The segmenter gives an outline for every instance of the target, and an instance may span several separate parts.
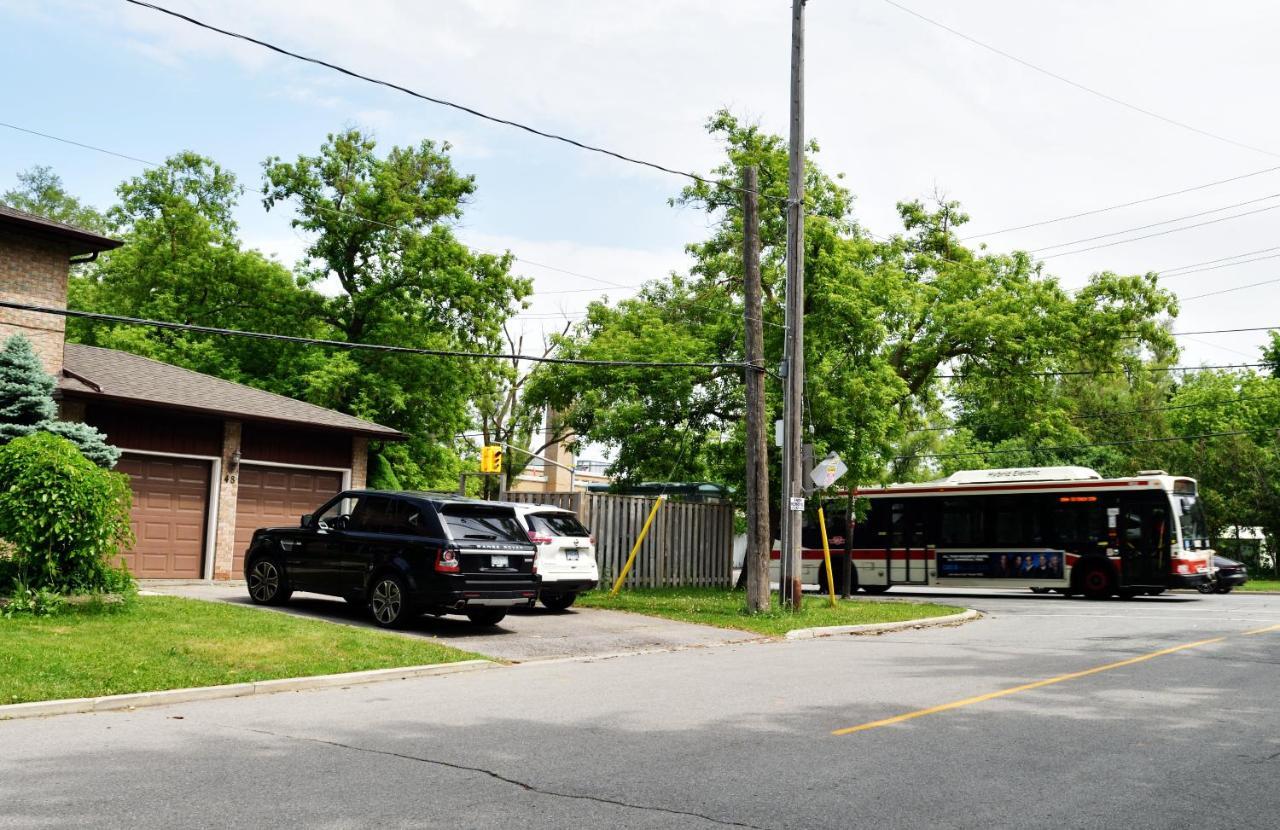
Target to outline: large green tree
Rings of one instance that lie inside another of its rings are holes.
[[[42,217],[100,233],[108,229],[109,224],[101,212],[69,193],[65,188],[62,180],[51,167],[38,165],[17,174],[18,186],[0,194],[0,203]]]
[[[283,265],[241,245],[233,215],[243,190],[232,174],[210,159],[184,151],[118,186],[119,202],[108,213],[115,229],[125,237],[126,245],[103,256],[99,267],[70,282],[69,297],[72,308],[230,329],[322,337],[327,331],[316,317],[323,300],[318,293],[300,286]],[[294,397],[307,397],[314,378],[324,372],[325,354],[314,349],[240,337],[70,320],[69,336],[78,342],[120,349]]]
[[[529,282],[510,273],[512,257],[475,253],[460,242],[451,229],[476,186],[472,177],[457,172],[448,156],[448,146],[428,141],[378,154],[375,140],[354,129],[330,135],[316,156],[300,156],[290,163],[273,157],[264,163],[263,203],[269,210],[288,202],[296,212],[292,224],[310,238],[299,279],[325,295],[317,314],[339,340],[354,343],[390,344],[431,349],[497,352],[503,348],[502,326],[530,292]],[[471,360],[349,350],[332,355],[312,382],[308,397],[315,402],[366,417],[409,433],[411,442],[382,448],[405,486],[444,486],[456,480],[458,452],[468,445],[457,437],[471,423],[472,402],[490,391],[493,368]]]
[[[997,254],[964,246],[956,232],[968,219],[954,202],[899,204],[903,231],[885,240],[864,233],[853,218],[851,193],[816,164],[817,145],[809,145],[806,162],[806,357],[808,372],[806,419],[819,454],[835,449],[849,462],[851,480],[909,477],[936,472],[936,463],[901,457],[918,454],[921,427],[935,427],[959,416],[966,434],[980,448],[1017,438],[1036,442],[1077,440],[1059,372],[1135,372],[1175,349],[1164,325],[1176,306],[1151,276],[1097,275],[1073,296],[1026,254]],[[652,281],[634,300],[592,303],[585,321],[561,343],[564,355],[590,358],[707,361],[742,360],[742,217],[736,171],[751,163],[760,169],[766,363],[778,366],[782,344],[787,154],[785,142],[721,111],[708,126],[724,143],[727,158],[710,180],[687,187],[673,202],[706,212],[714,227],[708,239],[687,246],[694,263],[687,275]],[[708,477],[732,484],[741,479],[743,414],[740,378],[730,372],[568,367],[546,372],[536,383],[537,394],[566,413],[578,434],[617,448],[616,471],[629,478]],[[771,418],[778,415],[780,393],[770,389]]]

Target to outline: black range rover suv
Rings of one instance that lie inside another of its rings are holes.
[[[401,627],[420,614],[464,614],[474,623],[491,626],[501,621],[512,606],[534,605],[540,581],[535,572],[536,549],[516,519],[511,506],[427,493],[356,490],[340,493],[313,514],[303,515],[299,527],[257,529],[245,557],[245,576],[250,596],[255,603],[273,605],[285,603],[295,589],[334,595],[367,607],[373,620],[382,627]]]

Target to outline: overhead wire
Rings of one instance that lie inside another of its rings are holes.
[[[1000,373],[993,376],[1003,378],[1035,377],[1039,378],[1058,377],[1081,377],[1128,374],[1140,374],[1144,372],[1156,373],[1232,369],[1259,368],[1271,366],[1267,363],[1248,363],[1190,366],[1144,366],[1134,370],[1124,369],[1102,370],[1067,370]],[[950,373],[933,375],[934,379],[964,379],[967,375]]]
[[[1169,411],[1179,411],[1189,409],[1226,406],[1230,404],[1255,401],[1280,399],[1280,394],[1267,394],[1269,395],[1243,396],[1221,400],[1197,402],[1177,405],[1169,405],[1123,410],[1075,414],[1067,417],[1069,421],[1093,420],[1130,415]],[[956,423],[942,426],[924,427],[908,430],[907,435],[925,432],[938,432],[956,429]]]
[[[1084,238],[1054,244],[1028,250],[1027,253],[1036,254],[1045,251],[1104,239],[1196,218],[1203,216],[1274,199],[1280,198],[1280,193],[1273,193],[1268,195],[1211,209],[1169,219]]]
[[[453,109],[490,122],[514,128],[542,138],[566,144],[575,148],[603,155],[628,163],[683,177],[704,184],[726,187],[738,192],[746,192],[744,188],[734,183],[705,177],[694,173],[674,168],[581,141],[564,135],[550,132],[520,122],[481,111],[473,107],[437,96],[424,93],[391,81],[374,77],[316,57],[305,55],[255,37],[215,26],[185,14],[142,0],[124,0],[129,4],[154,11],[217,34],[250,43],[281,55],[328,69],[346,76],[390,89],[427,102]],[[786,202],[784,198],[756,192],[760,198]]]
[[[1246,285],[1212,291],[1192,296],[1179,298],[1181,302],[1185,302],[1254,288],[1277,283],[1280,283],[1280,278],[1273,278],[1266,280]]]
[[[1214,438],[1277,432],[1274,428],[1257,428],[1253,429],[1224,431],[1191,435],[1173,436],[1071,445],[1045,446],[1035,446],[1016,449],[994,450],[975,450],[952,453],[921,453],[894,457],[892,461],[901,461],[921,459],[941,459],[980,456],[992,456],[1046,452],[1060,452],[1155,443],[1165,443],[1177,441],[1202,440]]]
[[[882,0],[888,5],[977,46],[1060,82],[1135,112],[1190,132],[1240,148],[1270,156],[1280,158],[1280,152],[1253,145],[1210,131],[1162,114],[1091,87],[1024,59],[921,13],[894,0]]]
[[[1262,175],[1280,171],[1280,165],[1256,171],[1139,199],[1029,223],[961,237],[960,242],[1040,227],[1095,215],[1148,203]]]
[[[353,342],[233,329],[44,306],[0,299],[0,308],[103,322],[225,336],[231,336],[352,350],[421,355],[465,359],[494,359],[553,364],[640,368],[701,368],[763,371],[763,367],[744,362],[603,360],[426,348]]]
[[[1038,258],[1044,260],[1112,247],[1133,242],[1154,238],[1249,216],[1280,209],[1280,203],[1240,213],[1179,227],[1127,239],[1117,240],[1097,245],[1042,256]]]
[[[603,285],[625,290],[637,290],[645,284],[627,284],[537,261],[509,252],[500,252],[473,245],[455,237],[455,242],[474,253],[499,257],[510,255],[513,260],[534,267],[566,275],[597,282]],[[137,162],[150,167],[161,167],[161,163],[122,153],[86,143],[0,121],[0,126],[67,144]],[[406,228],[361,215],[357,213],[314,202],[303,203],[309,207],[336,215],[346,216],[362,222],[394,230],[405,230]],[[534,296],[565,293],[586,293],[597,289],[575,289],[568,291],[534,292]],[[762,324],[782,328],[782,324],[762,319]],[[705,308],[709,310],[723,310],[703,304],[691,303],[695,307]]]

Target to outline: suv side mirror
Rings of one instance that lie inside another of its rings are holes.
[[[300,526],[304,528],[308,528],[312,527],[313,523],[313,514],[302,514],[300,522]]]

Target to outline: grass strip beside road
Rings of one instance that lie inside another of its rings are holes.
[[[626,589],[614,598],[605,591],[592,591],[579,596],[578,603],[587,607],[626,611],[691,623],[746,630],[770,636],[782,636],[792,630],[805,628],[910,621],[960,613],[963,608],[929,603],[853,600],[838,600],[835,608],[831,608],[826,597],[806,596],[800,612],[783,611],[777,604],[776,595],[771,610],[753,616],[746,612],[743,592],[710,588]]]
[[[1246,592],[1251,591],[1259,591],[1280,592],[1280,580],[1256,579],[1258,580],[1251,580],[1244,585],[1236,589],[1237,590]]]
[[[0,704],[98,696],[461,661],[479,656],[420,639],[230,605],[169,597],[139,597],[123,607],[74,608],[53,616],[0,618]]]

